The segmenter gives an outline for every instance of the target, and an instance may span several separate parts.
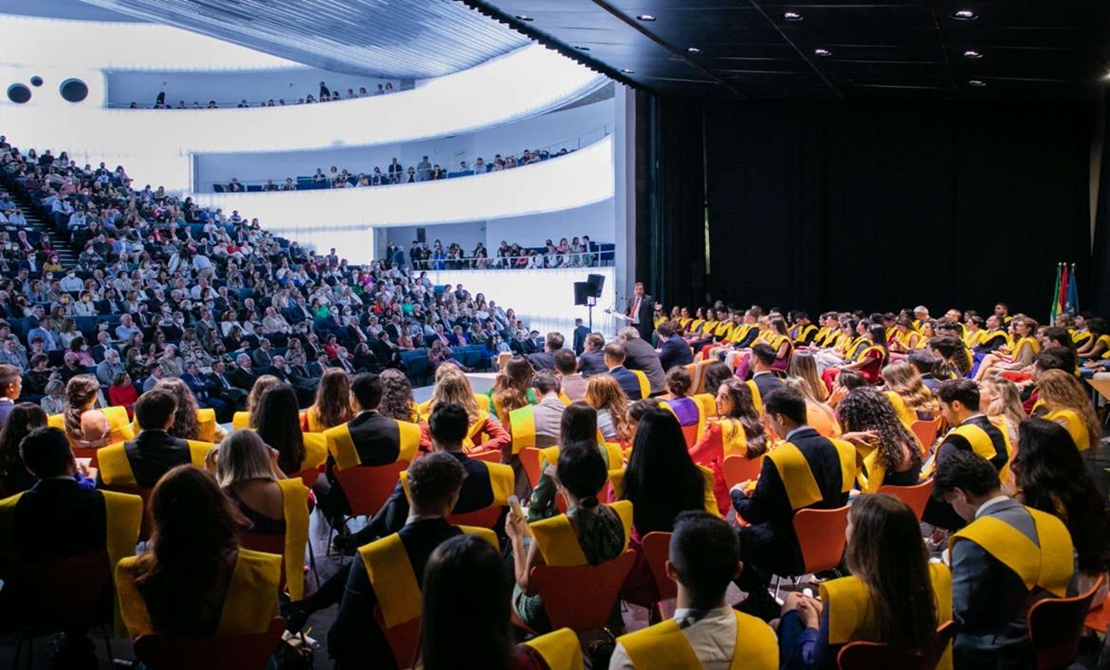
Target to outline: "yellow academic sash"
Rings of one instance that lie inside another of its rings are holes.
[[[796,344],[800,344],[804,343],[809,334],[818,329],[814,324],[809,324],[799,329],[793,341]]]
[[[342,470],[361,465],[361,459],[349,428],[349,423],[345,423],[328,430],[323,433],[326,440],[328,451],[336,462],[337,469]],[[396,462],[405,461],[411,462],[418,452],[421,435],[421,431],[418,424],[400,421],[396,421],[399,433],[399,453]]]
[[[522,643],[534,650],[543,658],[548,670],[583,670],[584,664],[580,641],[576,633],[567,627],[538,637]]]
[[[283,514],[286,525],[286,532],[284,538],[284,565],[286,586],[293,601],[300,601],[304,596],[304,557],[305,547],[308,541],[309,518],[308,503],[308,490],[300,479],[276,480],[283,494]]]
[[[472,393],[477,405],[479,412],[483,412],[488,416],[491,410],[491,404],[490,397],[484,394]],[[430,416],[433,409],[432,404],[432,398],[422,403],[416,404],[417,419],[426,421]]]
[[[704,507],[706,512],[716,517],[720,518],[721,516],[714,488],[715,486],[715,476],[713,471],[700,465],[696,466],[703,475],[704,483]]]
[[[215,439],[217,422],[216,419],[215,410],[208,408],[198,408],[197,412],[198,432],[198,441],[213,443]]]
[[[910,409],[902,396],[896,392],[887,390],[885,394],[890,401],[898,418],[906,429],[912,432],[913,423],[917,421],[917,413]]]
[[[467,434],[464,439],[463,444],[464,449],[471,450],[480,443],[480,435],[488,419],[490,418],[488,413],[480,410],[476,419],[469,425]]]
[[[606,467],[610,470],[623,466],[623,454],[619,445],[613,443],[599,442],[598,447],[606,461]],[[541,461],[541,473],[546,467],[546,465],[557,465],[560,451],[559,445],[540,449]]]
[[[1080,452],[1090,449],[1091,439],[1085,422],[1076,410],[1062,408],[1045,413],[1042,418],[1061,424],[1071,436]]]
[[[739,420],[729,417],[722,417],[718,423],[720,427],[722,439],[722,453],[725,458],[732,455],[747,456],[748,450],[745,432],[743,426]]]
[[[990,461],[998,455],[993,442],[990,437],[983,428],[974,424],[965,423],[953,429],[948,433],[963,436],[969,443],[976,454]],[[1012,456],[1012,450],[1007,431],[1000,431],[1003,437],[1007,462],[1000,471],[1000,477],[1003,482],[1009,482],[1013,478],[1008,464]]]
[[[509,412],[509,421],[512,440],[512,454],[519,454],[523,449],[535,447],[536,443],[536,433],[534,411],[534,406],[530,405]]]
[[[109,425],[109,437],[112,442],[133,440],[137,432],[133,430],[125,408],[120,406],[98,408],[105,416]],[[65,427],[64,414],[59,414],[49,415],[47,425],[61,430],[69,435]]]
[[[321,433],[303,432],[303,442],[305,449],[305,455],[300,468],[301,471],[314,469],[326,463],[328,452],[327,442],[326,437]]]
[[[1080,331],[1076,329],[1070,329],[1069,333],[1076,348],[1083,346],[1092,338],[1092,333],[1089,331]]]
[[[531,523],[529,526],[547,565],[554,567],[573,567],[587,564],[588,562],[568,517],[564,513],[560,515]],[[631,533],[633,514],[632,503],[622,500],[608,505],[620,518],[624,526],[624,547],[626,550]]]
[[[840,645],[858,641],[879,642],[880,638],[878,623],[874,617],[867,586],[857,577],[850,576],[823,582],[820,587],[822,601],[827,609],[829,622],[828,643],[832,645]],[[952,581],[950,569],[942,563],[929,563],[930,578],[936,602],[938,626],[952,619]],[[938,670],[952,670],[951,643],[950,642],[938,666]]]
[[[743,323],[734,329],[728,341],[731,343],[738,343],[744,341],[748,336],[751,330],[755,326],[752,324]]]
[[[861,493],[877,493],[884,481],[886,472],[884,467],[878,461],[879,449],[871,449],[867,454],[862,457],[863,468],[860,469],[857,474],[857,480]]]
[[[102,448],[97,451],[100,479],[105,485],[116,486],[138,486],[125,450],[125,443],[117,443]],[[190,463],[195,467],[204,469],[208,453],[215,449],[214,445],[210,443],[187,440],[190,452]]]
[[[846,349],[844,358],[847,360],[858,361],[860,357],[861,349],[867,345],[869,341],[864,336],[859,336],[849,344]]]
[[[246,429],[250,427],[250,416],[249,412],[243,411],[238,411],[233,414],[232,423],[232,429],[235,430]],[[310,429],[311,427],[311,418],[310,420]]]
[[[1110,358],[1110,334],[1106,334],[1099,337],[1096,343],[1100,343],[1104,345],[1104,349],[1099,357],[1100,360]]]
[[[1030,347],[1035,356],[1040,350],[1039,344],[1034,337],[1023,337],[1016,342],[1012,350],[1012,355],[1015,360],[1018,358],[1019,354],[1024,347]]]
[[[751,393],[753,406],[757,413],[761,415],[764,413],[763,403],[761,394],[757,385],[753,379],[745,382]]]
[[[479,461],[489,469],[489,475],[493,499],[491,506],[499,506],[503,507],[509,504],[509,497],[514,494],[515,484],[515,474],[511,466],[483,461]],[[399,477],[407,499],[411,499],[407,474],[407,470],[400,472]]]
[[[641,394],[641,398],[648,398],[650,395],[650,383],[646,374],[640,370],[630,370],[637,378]]]
[[[1068,586],[1074,572],[1073,546],[1069,532],[1063,522],[1051,515],[1025,506],[1026,511],[1032,516],[1039,540],[1035,544],[1021,532],[999,518],[988,516],[982,516],[951,537],[949,544],[950,552],[957,541],[972,541],[1010,569],[1022,579],[1027,589],[1040,587],[1061,598],[1066,597]]]
[[[637,670],[669,670],[677,668],[694,669],[704,667],[674,618],[641,630],[621,636],[616,641],[622,645]],[[758,618],[733,610],[737,623],[735,647],[729,670],[776,670],[779,666],[779,653],[776,635],[768,625]]]
[[[798,447],[791,443],[785,441],[767,454],[774,464],[782,480],[792,507],[795,511],[808,507],[824,498],[806,459]],[[839,440],[830,440],[838,452],[842,473],[842,494],[850,491],[856,479],[856,449],[849,443]]]
[[[215,637],[237,636],[262,633],[268,630],[273,617],[277,611],[277,592],[281,577],[281,556],[239,548]],[[116,578],[123,619],[129,634],[133,637],[155,633],[146,604],[135,582],[134,571],[138,558],[130,557],[122,560],[116,567]]]

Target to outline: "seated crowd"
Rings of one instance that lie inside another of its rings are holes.
[[[393,93],[395,89],[392,83],[378,84],[375,90],[368,91],[366,87],[359,87],[357,94],[353,88],[347,88],[345,96],[340,89],[329,89],[324,81],[320,81],[319,98],[311,94],[288,102],[283,98],[279,98],[276,102],[273,98],[255,103],[248,102],[245,98],[235,105],[236,108],[267,107],[307,104],[354,99],[377,96]],[[196,99],[189,107],[183,99],[176,106],[166,102],[166,92],[160,90],[153,105],[145,106],[133,101],[129,105],[130,109],[148,108],[153,109],[220,109],[219,102],[210,99],[207,104],[202,106]]]
[[[557,246],[551,239],[547,239],[542,247],[531,248],[502,241],[492,259],[484,244],[480,241],[468,255],[460,244],[452,242],[446,246],[437,238],[430,247],[425,242],[413,241],[408,253],[408,258],[414,270],[507,269],[529,269],[595,267],[602,264],[603,257],[599,252],[606,246],[593,243],[587,234],[580,238],[576,236],[568,243],[567,238],[561,238]],[[390,242],[386,251],[386,259],[399,265],[406,264],[402,248]]]
[[[475,392],[459,365],[438,366],[430,400],[419,404],[404,373],[326,369],[303,412],[296,383],[273,375],[241,380],[248,401],[226,432],[184,383],[160,377],[133,402],[134,418],[96,404],[96,381],[78,373],[65,386],[69,407],[56,419],[20,398],[19,371],[0,365],[0,411],[8,414],[0,435],[3,528],[13,531],[11,573],[27,560],[58,561],[92,551],[107,552],[123,624],[132,637],[220,638],[266,632],[279,612],[288,631],[302,631],[323,608],[338,607],[326,640],[337,667],[582,668],[579,634],[604,627],[617,636],[613,645],[589,645],[593,667],[650,669],[683,667],[836,668],[839,653],[855,642],[881,642],[931,668],[1036,667],[1037,647],[1029,633],[1031,608],[1080,595],[1083,609],[1104,607],[1110,563],[1110,519],[1089,468],[1103,431],[1078,373],[1076,347],[1093,318],[1046,328],[999,305],[984,325],[954,310],[934,321],[923,307],[900,315],[829,313],[812,325],[804,313],[729,309],[722,304],[693,317],[659,318],[650,343],[629,326],[613,342],[582,327],[569,348],[560,332],[505,362],[488,393]],[[303,568],[311,508],[329,523],[335,551],[355,558],[311,590]],[[59,654],[73,664],[90,653],[83,627],[71,623]],[[769,581],[816,573],[817,595],[795,588],[777,602]],[[651,625],[629,632],[621,603],[647,608]],[[843,560],[814,564],[813,542],[834,547]],[[146,504],[149,528],[132,511]],[[354,515],[368,519],[363,527],[347,528]],[[66,512],[84,499],[81,516]]]
[[[267,191],[331,188],[351,188],[422,182],[497,172],[540,162],[574,152],[562,147],[558,152],[552,153],[545,149],[524,150],[520,155],[508,154],[504,156],[498,154],[489,162],[479,156],[471,165],[464,160],[454,169],[430,163],[428,156],[424,156],[415,166],[405,167],[394,157],[384,171],[379,167],[374,167],[370,172],[352,171],[332,165],[327,172],[318,167],[311,177],[294,179],[288,176],[280,185],[269,178],[256,190]],[[215,192],[243,192],[248,190],[248,185],[233,177],[228,184],[213,184]]]

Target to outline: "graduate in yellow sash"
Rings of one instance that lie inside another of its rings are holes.
[[[774,632],[763,621],[732,609],[725,601],[727,586],[742,572],[741,551],[735,532],[723,521],[703,512],[684,512],[675,522],[666,569],[667,575],[677,583],[677,600],[674,618],[619,638],[609,666],[610,670],[670,670],[676,668],[726,667],[732,670],[776,670],[779,666],[779,654]]]
[[[99,390],[99,383],[93,375],[76,375],[66,385],[66,399],[69,406],[64,413],[48,417],[48,425],[64,430],[73,448],[97,448],[116,442],[133,439],[134,435],[130,427],[126,409],[122,407],[95,408]]]
[[[1093,446],[1097,446],[1102,435],[1102,427],[1082,383],[1072,374],[1058,370],[1047,370],[1040,374],[1037,385],[1038,393],[1038,403],[1043,410],[1042,417],[1060,424],[1069,432],[1080,452],[1086,451]]]
[[[845,432],[840,438],[853,444],[857,451],[857,464],[862,464],[857,477],[860,490],[865,493],[876,493],[883,485],[904,486],[917,485],[922,462],[921,448],[916,437],[898,418],[886,395],[871,387],[853,389],[838,405],[839,416]]]
[[[1069,587],[1075,571],[1072,539],[1065,525],[1055,516],[1024,506],[1002,494],[997,470],[977,453],[958,451],[939,463],[934,482],[934,495],[943,498],[969,525],[951,537],[948,550],[953,582],[953,612],[956,626],[953,656],[955,668],[1003,667],[1008,668],[1035,667],[1033,648],[1028,636],[1026,618],[1029,607],[1040,598],[1075,595]]]
[[[567,502],[567,513],[530,524],[525,519],[510,512],[506,521],[506,532],[511,542],[516,582],[513,597],[513,606],[520,620],[536,632],[546,632],[551,629],[541,597],[530,580],[531,568],[543,564],[557,566],[596,565],[616,558],[628,548],[632,518],[632,504],[623,501],[609,505],[600,504],[598,497],[608,478],[605,462],[593,440],[566,443],[560,451],[557,468],[557,489]],[[524,542],[529,530],[532,536],[529,543]]]
[[[266,390],[261,397],[256,415],[256,425],[254,429],[265,444],[277,451],[279,469],[289,478],[300,473],[316,469],[325,464],[328,454],[326,439],[322,433],[303,432],[297,411],[298,401],[294,387],[285,383],[279,383]]]
[[[219,488],[214,478],[203,470],[187,465],[171,469],[159,482],[152,493],[150,504],[154,530],[151,551],[137,558],[126,558],[117,565],[116,576],[122,617],[130,636],[157,634],[175,637],[205,638],[254,634],[265,632],[278,612],[277,606],[282,560],[280,556],[247,550],[238,546],[237,535],[248,523]]]
[[[845,559],[853,576],[823,582],[820,601],[794,592],[786,597],[778,630],[783,669],[835,668],[838,649],[849,642],[879,642],[926,654],[930,652],[937,628],[952,618],[952,580],[950,570],[941,563],[929,564],[929,555],[921,536],[920,526],[914,512],[901,500],[884,494],[860,496],[853,504],[849,513]],[[945,651],[938,669],[952,670],[951,651]]]
[[[725,457],[734,455],[754,459],[760,458],[766,453],[769,441],[765,429],[753,404],[749,384],[733,378],[722,383],[715,398],[716,412],[719,418],[709,422],[699,441],[689,450],[693,462],[708,469],[714,473],[714,490],[722,509],[727,510],[730,503],[724,476],[723,465]]]
[[[45,427],[33,430],[22,442],[22,462],[39,481],[28,490],[0,501],[0,577],[6,581],[0,605],[5,614],[0,617],[7,625],[17,623],[20,615],[18,606],[39,595],[25,589],[19,578],[20,563],[37,564],[104,551],[103,573],[113,575],[115,563],[135,553],[143,511],[143,503],[140,496],[94,490],[83,486],[76,480],[77,466],[68,441],[61,430]],[[81,627],[66,630],[66,641],[53,660],[52,667],[87,667],[92,654],[92,645]],[[113,599],[110,585],[103,595],[104,613],[110,612]],[[85,575],[90,581],[95,575]]]

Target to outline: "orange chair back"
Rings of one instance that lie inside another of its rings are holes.
[[[379,627],[383,632],[389,645],[398,668],[408,668],[412,667],[419,647],[422,621],[422,617],[418,617],[400,624],[391,628],[386,628],[379,604],[374,606],[374,615]]]
[[[531,577],[543,599],[544,607],[553,629],[568,628],[580,633],[587,631],[605,629],[621,587],[635,561],[635,554],[629,549],[614,559],[595,566],[555,567],[540,564],[532,569]]]
[[[399,479],[400,472],[408,468],[409,461],[399,461],[392,464],[380,466],[356,466],[334,472],[350,504],[353,516],[373,516],[382,508],[392,493]]]
[[[491,463],[500,463],[502,455],[500,450],[492,450],[476,451],[467,454],[469,458]]]
[[[793,525],[801,550],[804,562],[802,574],[813,573],[834,568],[839,564],[846,545],[845,533],[847,525],[849,506],[826,510],[810,509],[799,510],[794,516]]]
[[[540,467],[541,453],[539,449],[534,447],[529,447],[522,450],[519,455],[520,460],[529,482],[533,489],[536,487],[542,474]]]
[[[279,592],[284,591],[286,582],[285,577],[286,573],[284,565],[285,541],[285,535],[263,535],[245,532],[239,534],[240,545],[247,549],[277,555],[283,557],[283,565],[281,573],[281,578],[279,586]]]
[[[300,478],[306,487],[311,490],[312,487],[318,478],[325,470],[325,465],[323,464],[315,468],[306,469],[292,474],[287,477],[291,479]]]
[[[5,601],[10,612],[18,612],[16,621],[19,625],[47,631],[66,630],[111,621],[111,596],[112,590],[110,560],[106,550],[99,550],[67,558],[50,561],[18,562],[5,577],[6,583],[5,591],[11,591]]]
[[[903,670],[934,670],[954,636],[955,628],[953,621],[948,621],[939,627],[932,646],[928,653],[907,650],[881,643],[865,642],[852,642],[843,646],[837,656],[839,670],[874,670],[878,668],[899,668]]]
[[[1104,635],[1110,630],[1110,593],[1102,603],[1089,612],[1084,622],[1085,628],[1092,630]]]
[[[696,373],[692,375],[692,387],[691,395],[701,394],[706,392],[706,370],[709,365],[716,361],[710,360],[696,362]]]
[[[1069,667],[1078,656],[1080,639],[1083,633],[1084,621],[1087,616],[1096,592],[1100,589],[1105,578],[1101,577],[1087,593],[1071,598],[1049,598],[1038,601],[1030,609],[1028,615],[1028,632],[1034,648],[1038,670],[1062,670]]]
[[[687,450],[688,449],[692,448],[696,442],[698,424],[692,424],[685,426],[681,426],[681,430],[686,443]]]
[[[136,638],[133,645],[136,657],[151,670],[194,670],[199,667],[208,670],[246,670],[266,667],[282,636],[286,622],[280,617],[274,617],[267,632],[240,636],[215,637],[203,639],[173,638],[156,635],[146,635]]]
[[[677,597],[677,584],[666,575],[665,564],[669,556],[669,544],[673,533],[657,532],[651,532],[646,535],[641,544],[641,553],[650,570],[655,582],[659,601]]]
[[[886,494],[898,498],[907,504],[913,511],[919,522],[920,522],[927,503],[933,492],[933,479],[928,480],[913,486],[899,486],[885,485],[880,487],[878,493]]]
[[[750,459],[744,456],[736,455],[730,455],[725,458],[722,466],[726,485],[730,490],[732,486],[745,481],[758,479],[762,466],[762,458]]]
[[[461,525],[495,529],[505,508],[501,506],[494,506],[465,513],[447,515],[446,519],[452,525]]]
[[[698,386],[698,377],[699,373],[698,361],[684,366],[685,369],[690,376],[691,380],[691,386],[689,392],[691,394],[695,393]]]
[[[941,421],[939,418],[931,420],[917,420],[912,425],[912,431],[918,439],[921,445],[923,453],[929,453],[937,438]]]

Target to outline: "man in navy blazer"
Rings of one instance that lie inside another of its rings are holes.
[[[604,337],[599,333],[590,333],[585,340],[585,348],[578,361],[578,372],[584,377],[589,377],[593,375],[605,373],[608,369],[605,363],[603,349],[605,345]]]
[[[657,330],[661,348],[659,355],[659,360],[664,373],[674,367],[687,365],[693,362],[693,354],[691,348],[684,339],[676,335],[673,325],[668,322],[660,325]]]
[[[624,366],[626,355],[624,346],[617,343],[612,343],[605,346],[604,351],[604,358],[608,374],[616,379],[622,390],[630,400],[639,400],[644,397],[641,391],[639,378],[630,370]]]
[[[590,334],[590,330],[583,324],[583,320],[579,318],[575,320],[575,328],[573,332],[573,350],[576,356],[580,356],[584,353],[586,337]]]

